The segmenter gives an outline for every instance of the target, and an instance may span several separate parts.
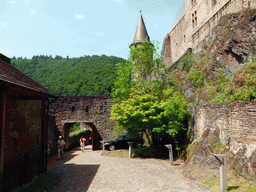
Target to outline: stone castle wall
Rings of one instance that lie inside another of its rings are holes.
[[[253,153],[256,154],[256,101],[249,101],[247,102],[234,102],[227,104],[214,104],[202,106],[194,106],[189,109],[192,115],[192,124],[190,128],[191,129],[192,137],[195,140],[200,138],[205,130],[209,129],[213,131],[214,130],[219,129],[220,133],[220,139],[222,142],[229,141],[230,150],[235,154],[239,152],[243,152],[244,157],[249,163]],[[248,164],[249,171],[252,170]],[[256,173],[252,173],[250,174],[255,175]]]
[[[200,43],[206,38],[212,36],[212,31],[217,24],[221,17],[225,15],[230,13],[234,13],[240,11],[244,8],[253,7],[251,8],[256,8],[256,1],[252,0],[196,0],[198,1],[193,0],[194,4],[192,6],[192,0],[185,0],[185,15],[166,36],[163,43],[163,51],[165,52],[164,59],[166,65],[170,66],[179,59],[188,48],[192,48],[193,50],[197,50],[201,48]],[[216,2],[215,6],[212,2]],[[194,27],[192,26],[194,21]]]
[[[93,95],[91,96],[60,96],[58,100],[52,104],[50,112],[55,115],[56,123],[62,135],[66,135],[64,128],[64,124],[70,123],[81,122],[82,128],[86,128],[86,123],[93,123],[99,133],[101,138],[105,140],[113,139],[112,133],[113,134],[114,123],[109,119],[111,106],[109,102],[111,96],[107,95]],[[87,128],[88,130],[88,125]]]

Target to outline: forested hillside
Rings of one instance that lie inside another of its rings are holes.
[[[60,56],[56,56],[56,57],[40,55],[41,56],[33,56],[32,59],[22,58],[17,58],[13,57],[11,60],[11,64],[42,85],[47,88],[55,94],[86,95],[98,94],[99,95],[106,94],[110,94],[114,84],[114,80],[116,79],[116,70],[118,63],[125,62],[125,59],[120,58],[113,56],[108,56],[104,55],[98,56],[97,55],[80,57],[78,58],[63,58]]]

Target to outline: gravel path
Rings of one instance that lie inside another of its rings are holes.
[[[78,148],[74,150],[64,153],[64,160],[57,161],[55,157],[48,163],[48,169],[58,173],[61,179],[55,187],[53,191],[128,191],[174,191],[172,192],[185,191],[197,192],[202,191],[212,191],[206,186],[201,184],[196,181],[188,179],[181,175],[179,170],[172,168],[170,164],[165,163],[152,159],[119,158],[113,157],[101,156],[102,151],[92,151],[88,150],[83,153]]]

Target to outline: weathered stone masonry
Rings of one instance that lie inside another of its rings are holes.
[[[191,129],[193,139],[198,139],[203,133],[207,129],[213,130],[218,129],[220,130],[220,140],[223,142],[228,139],[229,141],[230,150],[235,153],[234,154],[243,152],[242,157],[248,162],[248,169],[251,175],[255,175],[256,165],[249,164],[251,162],[255,162],[251,160],[256,154],[256,101],[249,101],[247,102],[234,102],[227,104],[216,104],[200,106],[194,106],[189,109],[192,115],[192,119],[194,123],[192,124]]]
[[[252,8],[256,8],[256,0],[192,0],[185,0],[185,13],[181,20],[178,22],[166,36],[163,41],[164,61],[167,66],[170,66],[174,63],[189,49],[191,49],[195,52],[199,51],[206,40],[208,40],[214,35],[213,31],[216,26],[221,18],[221,17],[230,13],[235,13],[249,7]]]
[[[85,123],[95,127],[98,135],[99,135],[100,139],[108,140],[113,138],[112,134],[113,132],[114,122],[109,120],[111,107],[109,101],[111,96],[107,95],[93,95],[89,96],[60,96],[58,100],[54,103],[51,108],[51,113],[55,114],[56,123],[61,133],[66,138],[69,130],[65,130],[65,124],[68,124],[78,122],[85,124]]]

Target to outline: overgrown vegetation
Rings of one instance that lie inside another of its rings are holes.
[[[170,74],[172,80],[175,81],[175,90],[181,92],[185,92],[186,100],[194,105],[203,104],[207,104],[228,103],[234,101],[247,101],[252,100],[256,98],[256,57],[250,61],[244,64],[243,68],[242,68],[235,74],[228,74],[225,68],[221,67],[217,69],[217,71],[213,74],[211,67],[214,61],[213,56],[209,52],[205,51],[206,52],[200,52],[196,54],[190,54],[186,55],[182,58],[180,63],[177,68],[173,69]]]
[[[160,139],[165,133],[170,135],[176,143],[177,150],[180,151],[182,143],[179,143],[178,138],[179,133],[186,131],[186,119],[188,115],[187,107],[187,103],[184,98],[183,94],[173,91],[172,87],[173,83],[168,76],[168,69],[163,63],[161,56],[154,50],[159,48],[147,42],[143,42],[140,46],[135,49],[131,47],[129,60],[125,65],[121,65],[119,70],[113,93],[111,119],[117,121],[117,125],[115,131],[120,132],[125,130],[130,136],[136,136],[139,134],[146,136],[146,141],[152,148],[144,149],[144,152],[152,150],[154,145],[156,146]]]

